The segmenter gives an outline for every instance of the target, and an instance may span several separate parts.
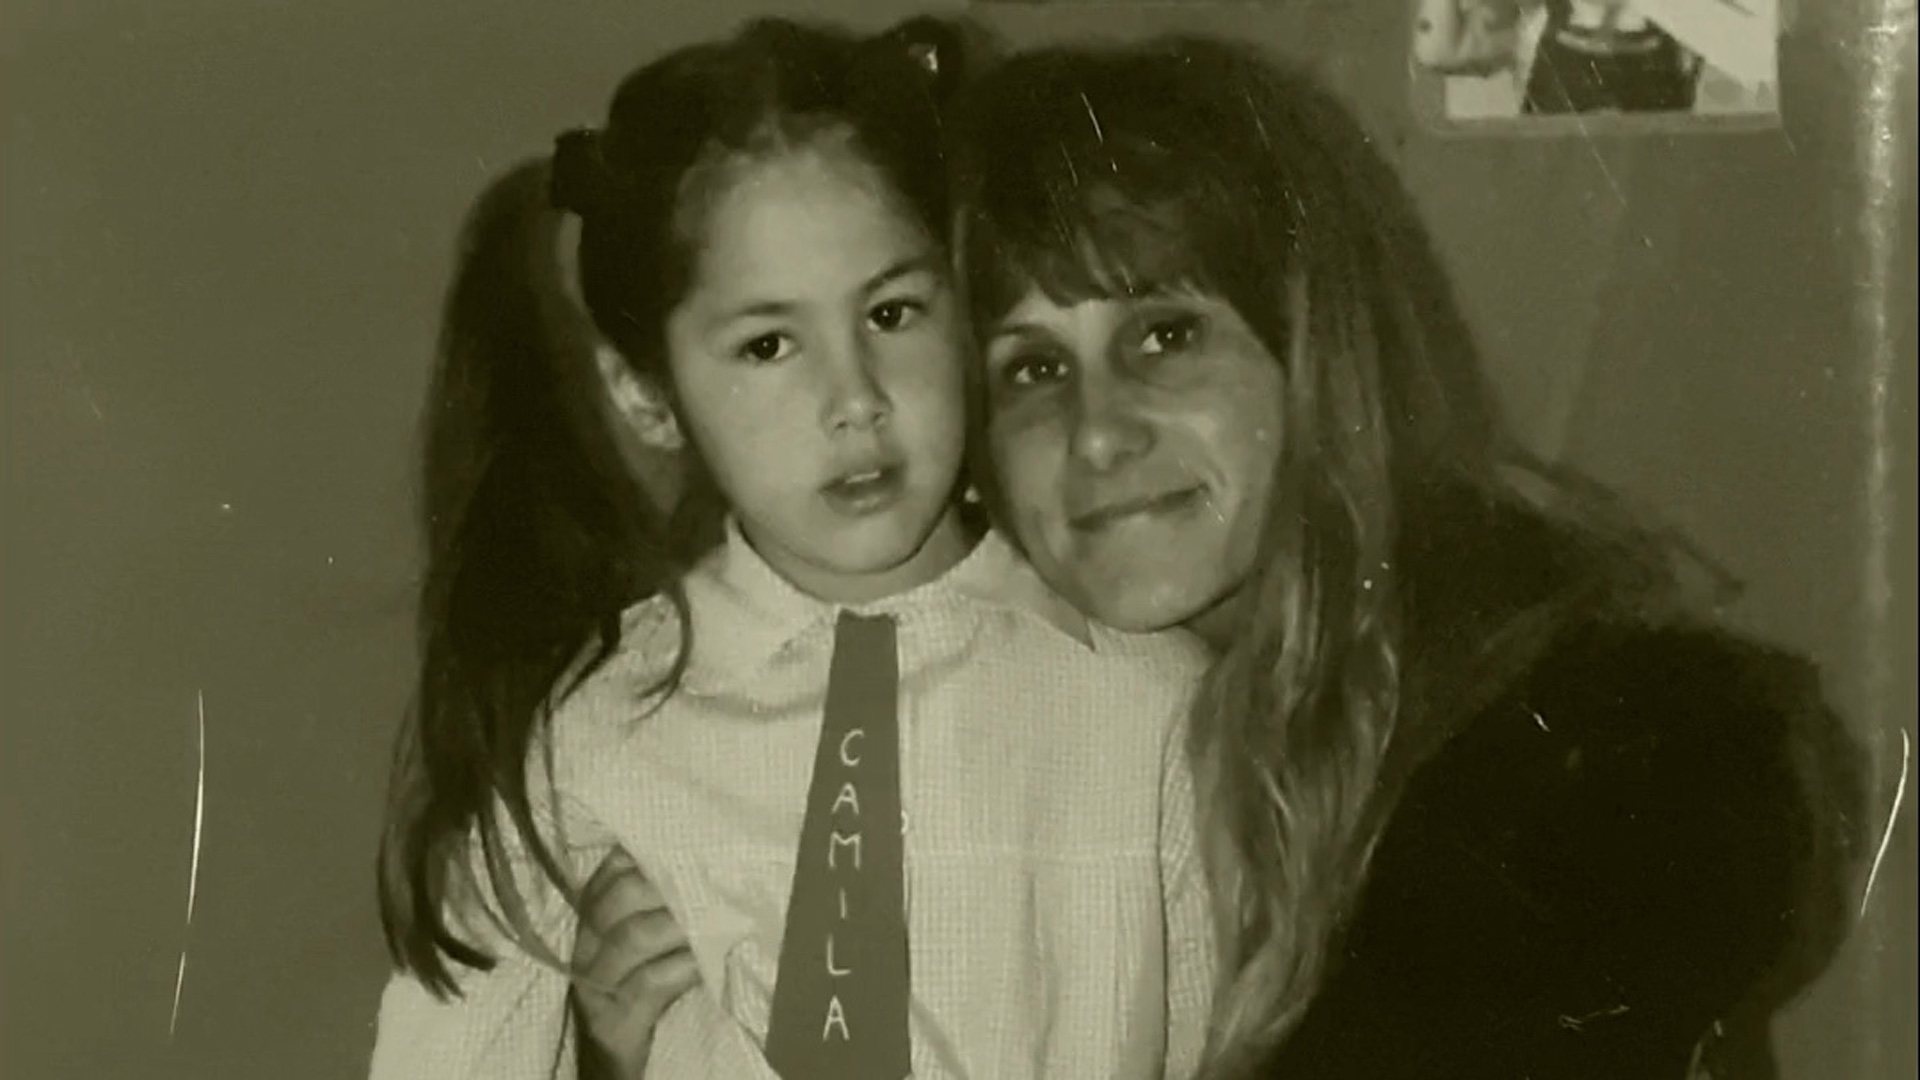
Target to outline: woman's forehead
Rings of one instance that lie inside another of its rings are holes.
[[[1173,283],[1193,279],[1201,262],[1190,217],[1170,199],[1152,205],[1128,202],[1115,195],[1090,199],[1089,213],[1075,247],[1084,265],[1103,269],[1109,287],[1116,292],[1133,294],[1156,291]]]

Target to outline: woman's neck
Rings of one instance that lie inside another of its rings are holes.
[[[1225,652],[1237,631],[1240,591],[1236,590],[1185,621],[1183,627],[1200,638],[1214,656],[1218,656]]]

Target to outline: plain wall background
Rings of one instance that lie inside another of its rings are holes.
[[[0,925],[0,1077],[341,1077],[362,1074],[383,967],[370,878],[389,742],[408,693],[414,549],[410,453],[457,222],[485,179],[573,124],[596,121],[621,74],[661,50],[727,29],[763,0],[597,0],[547,5],[480,0],[93,3],[13,3],[0,10],[4,269],[0,269],[0,780],[5,861]],[[1538,444],[1599,472],[1692,533],[1750,583],[1738,617],[1824,661],[1835,695],[1877,745],[1914,715],[1914,249],[1912,37],[1905,44],[1886,242],[1893,279],[1893,379],[1875,379],[1861,287],[1874,278],[1863,214],[1870,143],[1858,133],[1861,18],[1852,2],[1809,10],[1785,52],[1786,129],[1763,134],[1589,139],[1453,139],[1416,131],[1408,118],[1403,31],[1393,4],[1298,2],[1231,10],[1192,4],[1114,11],[1009,9],[994,18],[1011,40],[1178,25],[1230,29],[1322,66],[1391,148],[1428,211],[1521,429]],[[1790,1020],[1783,1038],[1794,1078],[1909,1076],[1914,1066],[1914,834],[1910,801],[1868,919],[1842,965]],[[196,699],[205,697],[205,819],[193,923],[185,925],[196,781]],[[894,0],[816,0],[797,9],[874,27],[924,7]],[[168,1022],[181,949],[189,955],[177,1032]],[[1897,502],[1869,498],[1877,447]],[[1877,440],[1869,421],[1880,406],[1895,426]]]

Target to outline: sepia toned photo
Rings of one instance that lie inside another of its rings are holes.
[[[0,743],[0,1080],[1900,1080],[1915,1075],[1920,848],[1912,786],[1920,629],[1914,27],[1825,4],[1783,37],[1723,1],[1428,6],[1366,0],[956,2],[834,0],[13,3],[0,4]],[[1487,138],[1440,130],[1407,80],[1416,43],[1427,89],[1477,79],[1508,97]],[[1785,101],[1772,125],[1707,137],[1639,138],[1636,124]]]
[[[1430,97],[1429,110],[1446,122],[1518,121],[1537,125],[1576,120],[1676,127],[1693,118],[1762,121],[1779,110],[1777,49],[1783,0],[1415,0],[1412,37],[1417,89]]]

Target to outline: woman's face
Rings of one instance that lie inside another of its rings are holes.
[[[1117,628],[1140,633],[1186,623],[1203,632],[1250,574],[1269,501],[1281,438],[1283,375],[1278,363],[1234,308],[1217,298],[1185,291],[1059,305],[1034,288],[986,331],[988,435],[1006,517],[1039,573],[1083,612]]]

